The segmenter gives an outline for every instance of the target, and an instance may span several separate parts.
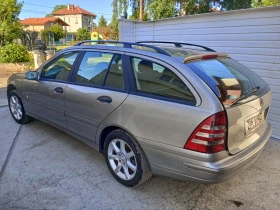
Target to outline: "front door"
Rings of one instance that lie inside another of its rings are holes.
[[[68,52],[70,53],[65,53],[55,58],[44,66],[42,68],[39,80],[33,81],[28,84],[25,90],[24,95],[26,103],[26,111],[37,116],[47,120],[52,123],[64,128],[67,128],[67,126],[64,114],[64,104],[65,90],[67,85],[67,81],[71,70],[78,54],[78,52]]]
[[[127,92],[127,88],[124,81],[124,74],[122,62],[123,57],[121,54],[117,54],[100,52],[95,52],[89,51],[84,54],[82,61],[73,78],[73,81],[66,87],[65,100],[65,114],[69,130],[83,137],[93,141],[99,124],[115,109],[125,100],[128,94]]]

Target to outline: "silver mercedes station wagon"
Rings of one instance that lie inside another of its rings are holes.
[[[269,86],[256,74],[224,53],[218,53],[208,47],[185,43],[156,41],[136,42],[116,42],[112,41],[100,42],[85,41],[61,51],[35,71],[13,75],[8,80],[7,92],[10,111],[15,121],[21,124],[28,123],[34,118],[50,124],[77,138],[103,154],[108,168],[115,179],[126,186],[136,186],[145,182],[154,174],[190,181],[213,183],[225,181],[252,164],[259,156],[271,134],[271,126],[266,119],[271,100],[271,92]]]

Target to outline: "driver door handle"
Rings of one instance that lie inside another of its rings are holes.
[[[56,87],[54,90],[55,93],[63,93],[63,88],[59,87]]]
[[[103,103],[111,103],[112,102],[112,98],[108,96],[99,96],[97,99],[98,102]]]

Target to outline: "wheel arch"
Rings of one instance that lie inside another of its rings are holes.
[[[116,130],[122,130],[128,134],[134,139],[141,149],[142,149],[141,146],[133,134],[126,129],[120,126],[116,125],[110,125],[112,126],[108,126],[104,128],[103,129],[100,134],[99,137],[99,151],[100,153],[104,153],[104,146],[105,140],[108,134],[113,131]]]
[[[7,95],[12,91],[14,90],[18,90],[17,89],[14,84],[9,84],[7,87]]]

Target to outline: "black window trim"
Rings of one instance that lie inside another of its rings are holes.
[[[132,62],[132,58],[136,58],[152,62],[156,64],[167,68],[180,78],[182,80],[174,71],[165,65],[159,63],[155,61],[144,58],[138,56],[134,54],[133,54],[126,55],[127,59],[126,58],[127,67],[129,74],[129,87],[130,85],[129,94],[150,98],[170,102],[187,105],[193,106],[197,106],[197,102],[198,102],[196,97],[195,94],[192,93],[194,92],[190,90],[194,97],[195,98],[195,102],[188,101],[184,100],[162,96],[157,95],[155,94],[139,91],[137,89],[136,83],[136,79],[134,73],[133,65]],[[187,87],[188,87],[188,85],[184,83]]]
[[[69,84],[73,85],[77,85],[87,87],[97,88],[101,89],[110,90],[118,92],[128,93],[129,89],[128,81],[127,68],[125,68],[125,56],[122,52],[114,51],[97,50],[93,49],[82,50],[78,59],[76,59],[77,63],[75,63],[75,67],[74,67],[70,77],[68,78],[69,80]],[[87,52],[92,52],[109,53],[113,55],[112,59],[111,60],[107,69],[106,75],[105,77],[102,85],[97,85],[86,83],[81,83],[76,81],[76,78],[79,67],[83,59],[84,55]],[[124,81],[124,89],[122,89],[110,87],[105,86],[105,85],[110,67],[114,57],[117,53],[118,54],[122,56],[122,62]]]

